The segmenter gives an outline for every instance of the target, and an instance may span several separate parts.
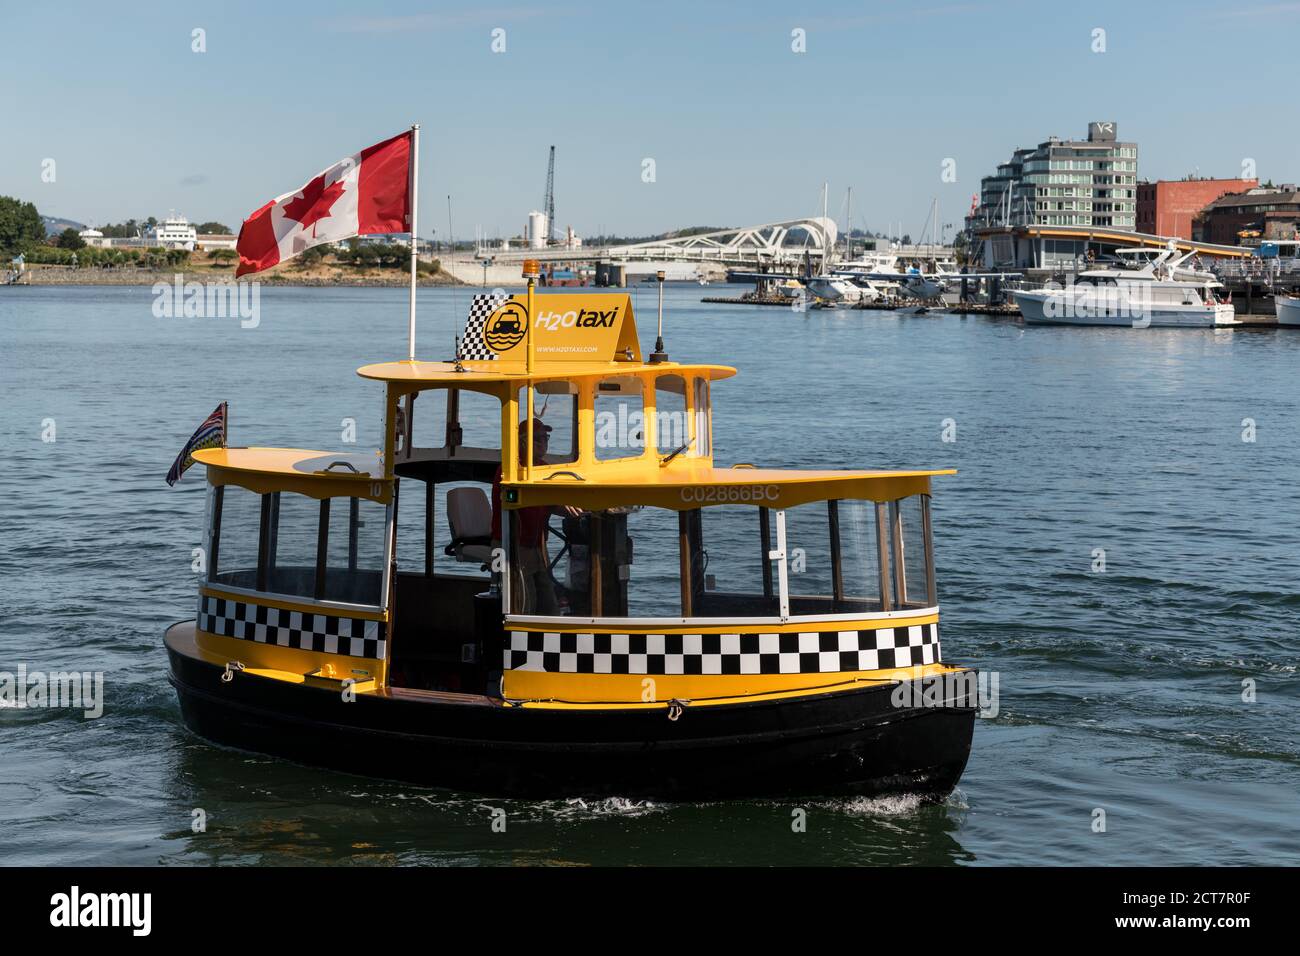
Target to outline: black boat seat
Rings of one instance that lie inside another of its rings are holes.
[[[443,551],[448,555],[453,556],[458,562],[484,564],[491,562],[491,533],[492,513],[490,501],[483,489],[476,487],[461,487],[448,490],[446,496],[446,509],[452,540]]]

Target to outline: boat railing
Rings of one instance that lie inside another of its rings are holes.
[[[1268,259],[1253,258],[1249,259],[1214,262],[1210,267],[1220,278],[1254,278],[1268,281],[1277,276],[1284,275],[1294,275],[1300,273],[1300,258],[1284,258]]]

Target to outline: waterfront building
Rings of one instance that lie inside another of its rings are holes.
[[[1300,238],[1300,193],[1294,184],[1284,184],[1279,187],[1257,187],[1223,196],[1208,204],[1194,222],[1195,238],[1213,243],[1255,245],[1262,240],[1287,240]]]
[[[210,252],[219,249],[235,249],[237,245],[237,236],[228,234],[197,234],[194,245],[197,250]]]
[[[1221,179],[1188,177],[1178,181],[1160,180],[1153,182],[1144,181],[1137,184],[1137,231],[1160,236],[1193,239],[1193,220],[1208,204],[1227,194],[1246,191],[1258,185],[1257,179]]]
[[[977,204],[966,220],[967,231],[986,245],[983,256],[986,266],[1025,266],[1029,257],[1015,242],[1015,232],[1036,227],[1060,227],[1133,232],[1136,228],[1137,144],[1117,140],[1117,125],[1110,121],[1090,122],[1086,140],[1063,140],[1054,136],[1032,148],[1018,148],[993,176],[983,178]],[[1048,239],[1034,252],[1035,266],[1048,260],[1075,261],[1084,254],[1084,242],[1076,239]]]
[[[1032,149],[1017,149],[1007,163],[1001,164],[995,174],[982,180],[978,206],[967,222],[975,228],[1039,225],[1094,226],[1132,230],[1136,228],[1136,194],[1137,144],[1118,141],[1115,122],[1090,122],[1086,140],[1062,140],[1054,136]]]

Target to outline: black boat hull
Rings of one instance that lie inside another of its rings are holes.
[[[542,798],[618,796],[672,800],[802,796],[914,794],[940,800],[955,787],[969,756],[977,700],[962,693],[938,706],[899,708],[892,703],[896,684],[723,705],[687,705],[675,721],[661,708],[559,709],[511,706],[466,695],[461,700],[363,694],[348,702],[337,691],[240,672],[223,682],[223,667],[186,653],[169,639],[170,679],[177,691],[184,722],[193,732],[216,743],[352,773],[490,795]]]

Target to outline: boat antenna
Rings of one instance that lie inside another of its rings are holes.
[[[658,288],[658,320],[657,335],[654,352],[650,355],[648,360],[650,364],[658,364],[668,361],[668,356],[665,350],[663,335],[663,286],[665,279],[665,270],[657,270],[656,277]]]

